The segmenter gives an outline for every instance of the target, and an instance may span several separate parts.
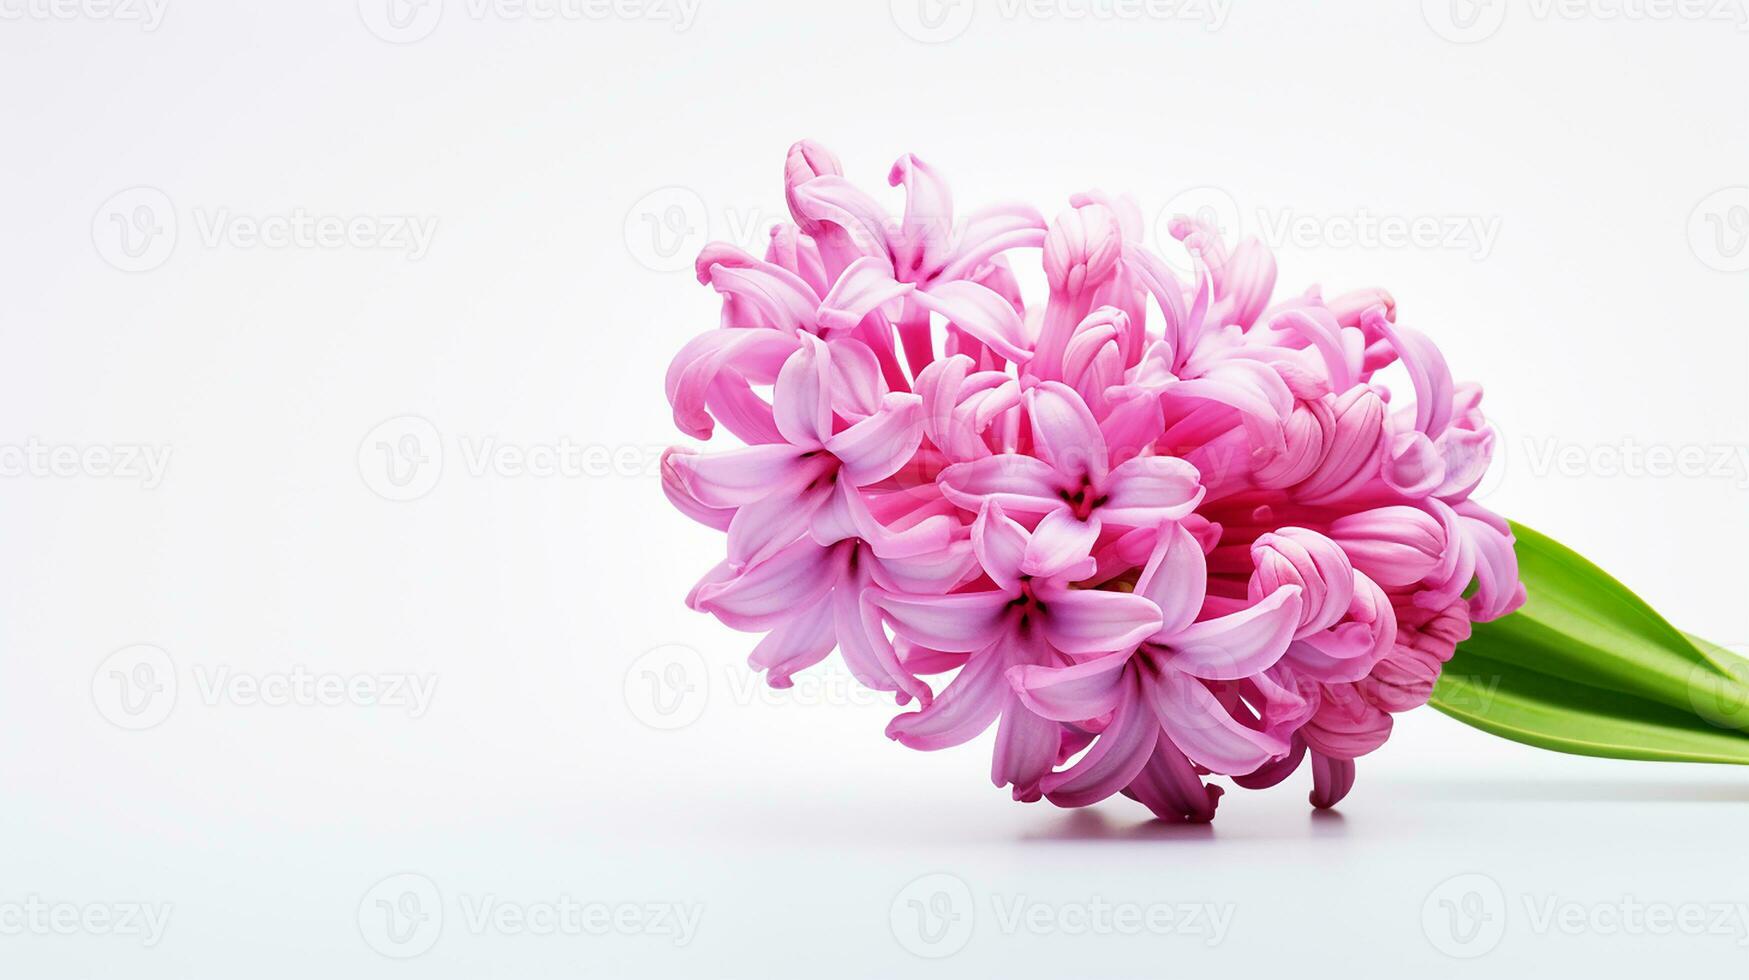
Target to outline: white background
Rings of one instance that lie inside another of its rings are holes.
[[[762,693],[742,664],[753,642],[682,606],[722,543],[661,499],[654,455],[675,438],[660,382],[668,358],[716,315],[688,264],[707,236],[754,244],[783,212],[781,159],[795,138],[824,140],[871,189],[906,150],[944,170],[964,207],[1021,197],[1050,213],[1090,186],[1134,193],[1150,219],[1187,189],[1233,202],[1247,231],[1310,229],[1277,244],[1284,289],[1385,285],[1464,377],[1483,380],[1505,449],[1486,501],[1611,568],[1680,625],[1729,645],[1749,640],[1745,365],[1749,363],[1749,38],[1739,6],[1309,4],[1248,0],[1207,8],[855,2],[655,4],[519,8],[431,0],[398,23],[378,0],[248,4],[207,0],[0,0],[0,462],[0,972],[9,977],[1172,976],[1182,973],[1412,975],[1740,971],[1749,956],[1749,912],[1718,923],[1712,903],[1749,903],[1749,774],[1559,757],[1484,737],[1427,710],[1404,717],[1337,814],[1310,813],[1306,771],[1275,791],[1228,793],[1213,827],[1163,827],[1121,797],[1083,813],[1015,804],[987,783],[988,743],[918,754],[880,736],[892,708],[856,695],[834,669],[786,696]],[[1072,930],[1097,903],[1134,909],[1210,904],[1230,916],[1225,933],[1109,934]],[[470,915],[488,902],[535,913],[566,897],[625,916],[604,934],[520,935]],[[331,704],[263,703],[248,688],[299,674],[332,682],[435,684],[427,704],[363,687]],[[249,228],[297,215],[358,222],[352,242],[255,242]],[[1348,238],[1363,216],[1495,232],[1417,245]],[[554,446],[589,452],[580,468],[543,476],[472,459],[483,444],[538,460]],[[1699,934],[1650,935],[1611,915],[1625,904],[1703,916]],[[137,902],[170,906],[161,936],[118,935],[92,918]],[[169,453],[160,481],[81,455],[63,469],[65,448]],[[672,662],[696,683],[673,714],[653,710],[648,683]],[[933,944],[908,902],[939,893],[956,918]],[[684,946],[646,914],[664,902],[702,915]],[[409,217],[436,229],[422,253],[372,235]],[[146,664],[157,698],[121,705],[118,678]],[[1636,455],[1653,446],[1691,461],[1674,474]],[[393,932],[379,899],[425,917]],[[70,906],[79,923],[29,917],[37,904]]]

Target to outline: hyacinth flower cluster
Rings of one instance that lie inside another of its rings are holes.
[[[1509,524],[1469,499],[1488,467],[1494,441],[1475,385],[1456,383],[1436,346],[1399,320],[1392,297],[1380,290],[1274,297],[1276,262],[1257,240],[1230,247],[1207,223],[1183,217],[1169,226],[1186,257],[1176,268],[1143,243],[1137,205],[1096,191],[1076,195],[1054,219],[1012,204],[956,215],[947,186],[930,166],[908,154],[888,174],[905,199],[897,215],[846,178],[831,152],[805,141],[788,151],[784,190],[794,223],[774,228],[764,256],[713,243],[697,259],[697,277],[722,295],[721,323],[686,344],[667,371],[666,390],[678,428],[701,441],[726,428],[743,446],[713,453],[671,448],[663,457],[662,487],[676,508],[726,535],[726,557],[693,587],[687,603],[737,630],[761,634],[750,660],[778,688],[835,652],[860,684],[893,695],[900,708],[886,734],[916,750],[956,747],[995,727],[992,779],[1019,799],[1076,807],[1124,793],[1166,820],[1208,821],[1222,793],[1211,775],[1250,789],[1278,784],[1309,759],[1315,806],[1335,805],[1353,786],[1356,759],[1386,742],[1394,714],[1422,705],[1470,624],[1502,617],[1524,601]],[[1016,266],[1040,260],[1048,295],[1023,300]],[[1413,391],[1393,393],[1375,378],[1400,363]]]

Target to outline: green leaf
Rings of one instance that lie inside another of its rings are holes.
[[[1571,753],[1629,759],[1749,764],[1749,661],[1677,630],[1627,588],[1581,556],[1534,530],[1514,524],[1517,554],[1528,600],[1519,611],[1492,623],[1478,624],[1444,669],[1430,703],[1439,710],[1479,729],[1524,743]]]

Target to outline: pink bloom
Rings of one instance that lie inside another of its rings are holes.
[[[1235,715],[1238,704],[1224,704],[1206,681],[1240,681],[1268,670],[1283,656],[1299,622],[1303,595],[1300,586],[1284,585],[1248,608],[1196,622],[1206,590],[1207,573],[1200,544],[1180,526],[1163,533],[1137,583],[1135,593],[1156,605],[1162,622],[1140,645],[1063,668],[1019,667],[1009,677],[1027,705],[1043,716],[1065,723],[1110,718],[1092,749],[1074,766],[1046,781],[1043,788],[1053,801],[1070,807],[1101,799],[1126,786],[1146,763],[1161,733],[1190,760],[1209,771],[1245,775],[1288,750],[1288,741]]]
[[[1098,530],[1061,509],[1044,516],[1032,532],[1008,517],[993,500],[985,504],[971,530],[974,552],[992,588],[936,596],[882,595],[874,600],[898,635],[918,646],[945,653],[966,655],[959,672],[938,699],[918,712],[897,717],[888,727],[888,735],[913,748],[938,749],[962,743],[979,734],[1000,716],[993,778],[997,785],[1012,784],[1016,799],[1037,799],[1039,782],[1057,761],[1062,744],[1061,727],[1026,704],[1006,679],[1010,668],[1066,663],[1070,657],[1124,649],[1158,628],[1160,611],[1143,597],[1112,591],[1073,588],[1074,583],[1090,575],[1094,564],[1088,552]]]
[[[1096,535],[1104,527],[1119,529],[1153,528],[1187,517],[1203,495],[1196,469],[1185,461],[1169,456],[1134,457],[1112,466],[1109,444],[1097,421],[1077,391],[1051,380],[1027,391],[1024,400],[1030,438],[1030,452],[1007,452],[948,467],[938,477],[942,492],[957,505],[975,512],[986,501],[999,503],[1008,511],[1034,518],[1061,512],[1087,524]]]
[[[663,457],[662,490],[683,514],[726,534],[726,557],[693,588],[688,603],[736,629],[766,634],[751,659],[777,687],[837,651],[858,681],[918,707],[891,720],[888,735],[925,751],[959,745],[996,725],[992,779],[1023,799],[1080,807],[1122,792],[1166,820],[1210,820],[1222,793],[1211,776],[1253,789],[1279,784],[1309,759],[1314,805],[1333,806],[1353,787],[1356,759],[1386,742],[1394,714],[1421,705],[1471,622],[1506,615],[1524,600],[1507,524],[1471,499],[1494,449],[1476,386],[1456,382],[1436,346],[1398,320],[1395,300],[1376,288],[1325,299],[1317,289],[1274,300],[1275,260],[1256,240],[1229,246],[1193,218],[1170,223],[1197,270],[1188,284],[1141,242],[1142,216],[1127,198],[1077,194],[1049,225],[1029,206],[1001,205],[958,215],[941,175],[915,156],[900,157],[887,176],[906,196],[897,215],[850,181],[830,151],[803,141],[785,159],[785,193],[795,224],[776,227],[762,259],[725,245],[706,246],[697,275],[723,297],[721,322],[683,347],[665,379],[677,426],[702,440],[723,426],[745,445],[720,453],[672,450]],[[1042,304],[1026,305],[1011,262],[1037,254],[1047,292]],[[1412,397],[1395,399],[1374,374],[1401,362]]]

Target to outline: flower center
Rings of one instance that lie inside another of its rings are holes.
[[[1018,626],[1024,630],[1035,620],[1048,613],[1048,606],[1036,594],[1031,576],[1022,575],[1019,580],[1018,594],[1009,602],[1008,607],[1018,618]]]
[[[842,464],[837,458],[824,450],[811,450],[801,454],[800,458],[813,463],[815,475],[804,488],[804,492],[833,486]]]
[[[1105,503],[1108,498],[1106,494],[1099,493],[1084,476],[1074,489],[1064,488],[1059,490],[1059,497],[1068,505],[1076,519],[1083,521],[1087,520],[1093,511]]]

